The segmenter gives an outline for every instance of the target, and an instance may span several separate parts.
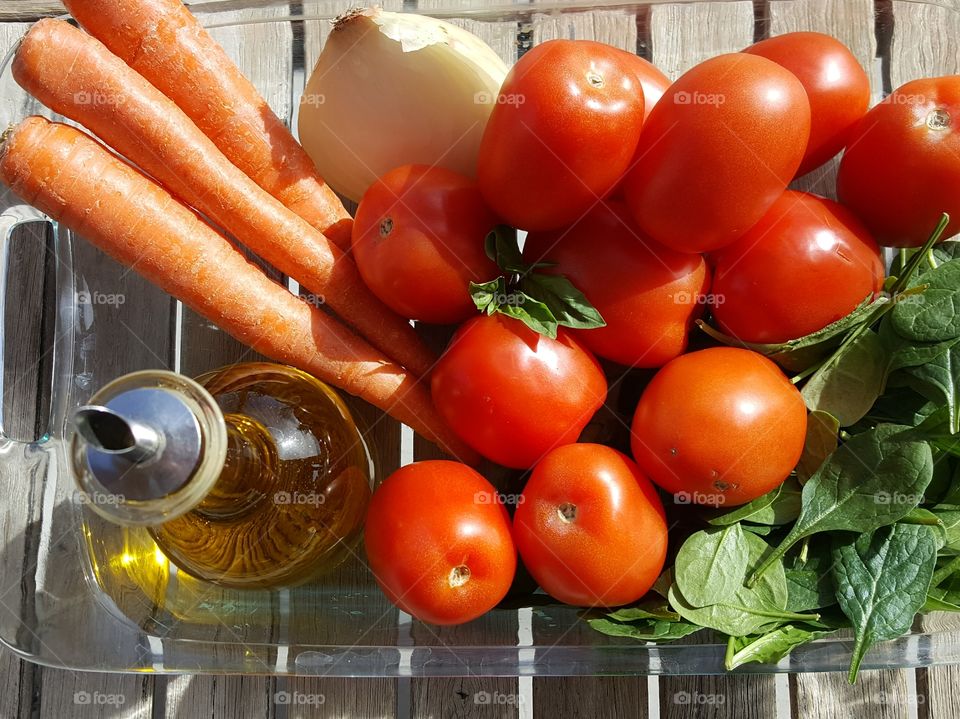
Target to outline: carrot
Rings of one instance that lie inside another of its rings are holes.
[[[426,391],[418,379],[389,360],[334,319],[291,294],[244,257],[243,253],[157,184],[78,129],[32,116],[5,134],[0,152],[0,180],[20,197],[177,298],[239,340],[279,362],[291,364],[373,404],[470,463],[477,455],[451,434],[437,414]]]
[[[364,283],[353,260],[330,242],[325,236],[262,189],[233,164],[220,151],[175,104],[93,38],[65,22],[48,18],[35,24],[22,41],[13,64],[14,77],[21,86],[52,109],[82,124],[99,138],[157,180],[180,199],[202,212],[235,238],[316,295],[322,295],[331,308],[377,348],[418,376],[427,375],[437,358],[408,323],[385,306]]]
[[[229,159],[259,185],[345,250],[350,248],[352,220],[335,194],[319,176],[310,158],[251,83],[180,0],[65,0],[66,8],[80,24],[179,106],[218,146]]]

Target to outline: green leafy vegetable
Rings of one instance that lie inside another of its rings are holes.
[[[898,637],[909,631],[914,617],[926,601],[936,559],[936,543],[932,528],[919,525],[896,524],[836,545],[834,552],[835,561],[834,572],[838,602],[853,624],[856,636],[848,679],[854,683],[865,653],[874,643]]]
[[[571,282],[562,275],[539,273],[539,269],[549,267],[550,263],[539,262],[531,265],[524,262],[515,230],[507,226],[499,226],[485,238],[485,252],[505,272],[501,277],[482,283],[470,283],[471,295],[477,308],[488,315],[498,312],[518,320],[534,331],[550,338],[556,338],[559,326],[582,329],[602,327],[606,324],[600,314]]]
[[[744,636],[787,621],[803,621],[816,619],[818,615],[801,614],[786,611],[788,596],[787,585],[782,563],[778,561],[771,568],[752,588],[741,584],[731,596],[702,607],[695,607],[686,600],[675,581],[668,594],[670,605],[687,621],[714,629],[732,636]],[[747,569],[757,566],[770,551],[770,547],[759,537],[750,533],[742,533],[742,544],[747,554]]]
[[[726,670],[732,670],[741,665],[753,662],[760,663],[775,664],[797,647],[824,636],[831,634],[833,630],[817,630],[791,624],[786,624],[762,634],[743,637],[729,637],[725,661]]]
[[[874,429],[855,436],[837,449],[803,488],[801,513],[792,530],[749,581],[753,582],[799,540],[816,533],[831,530],[866,532],[897,521],[919,504],[932,477],[933,461],[930,446],[925,442],[910,438],[904,432],[910,428],[896,425],[880,425]]]
[[[849,344],[836,353],[814,373],[804,386],[802,394],[809,410],[828,413],[837,419],[841,427],[852,426],[868,412],[882,392],[886,378],[889,359],[885,346],[876,332],[866,329]]]
[[[677,555],[674,567],[674,581],[688,604],[694,607],[702,607],[730,599],[743,584],[750,555],[749,546],[739,524],[733,524],[720,530],[698,532],[690,536],[683,544]]]
[[[701,631],[704,627],[684,621],[645,620],[639,622],[623,623],[604,618],[592,618],[587,620],[588,625],[595,630],[608,636],[627,637],[641,641],[664,642],[673,641]]]
[[[762,496],[746,504],[713,517],[708,520],[709,524],[716,526],[727,526],[743,521],[764,525],[783,525],[795,520],[799,514],[801,503],[801,488],[796,478],[789,477],[784,483]]]
[[[951,260],[925,273],[917,280],[927,286],[921,296],[923,301],[897,303],[891,314],[893,328],[904,338],[922,342],[940,342],[960,337],[960,260]]]
[[[805,444],[796,470],[800,483],[805,483],[820,467],[823,463],[837,448],[840,424],[836,417],[825,411],[819,410],[813,410],[808,416]]]

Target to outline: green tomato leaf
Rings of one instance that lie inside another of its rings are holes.
[[[694,607],[702,607],[731,599],[745,579],[750,553],[747,542],[739,524],[733,524],[721,530],[701,531],[693,534],[684,542],[677,555],[674,567],[674,581],[688,604]]]
[[[815,533],[832,530],[842,530],[864,533],[899,520],[919,504],[933,473],[933,459],[930,445],[910,434],[910,428],[897,425],[879,425],[872,430],[854,436],[834,452],[803,488],[801,513],[790,532],[767,561],[771,563],[779,559],[798,541]],[[766,569],[766,564],[748,580],[754,582]]]
[[[516,229],[506,225],[499,225],[486,236],[484,245],[487,256],[497,264],[504,272],[515,274],[523,274],[528,268],[523,260],[518,241]]]
[[[960,260],[951,260],[925,273],[912,284],[925,284],[928,288],[913,301],[902,301],[895,306],[891,314],[891,321],[894,328],[903,338],[923,342],[940,342],[960,337]]]
[[[828,412],[821,410],[813,410],[808,416],[805,444],[799,461],[796,470],[800,482],[805,483],[822,465],[826,460],[837,448],[840,425],[839,420]]]
[[[547,306],[522,293],[515,293],[521,295],[516,303],[500,305],[496,310],[505,315],[521,321],[530,329],[552,339],[556,339],[558,326],[556,319]]]
[[[749,663],[775,664],[785,657],[795,648],[821,637],[831,634],[832,630],[818,630],[789,624],[773,629],[764,634],[744,637],[729,637],[725,663],[726,669],[731,671],[737,667]]]
[[[908,632],[915,617],[926,601],[936,561],[936,542],[932,528],[920,525],[894,524],[837,544],[834,550],[834,577],[839,605],[855,627],[856,639],[848,679],[854,683],[865,652],[876,642],[894,639]]]
[[[503,277],[483,283],[478,283],[470,282],[470,294],[478,310],[487,314],[491,314],[497,309],[497,299],[501,296],[506,294],[506,283]]]
[[[521,281],[520,285],[524,292],[542,302],[550,309],[560,325],[572,328],[589,329],[606,326],[606,324],[599,312],[592,306],[584,295],[565,276],[544,274],[527,274]]]
[[[798,517],[801,504],[801,488],[797,479],[791,476],[783,483],[766,494],[744,505],[710,518],[707,522],[714,526],[727,526],[743,521],[764,525],[779,526],[793,521]]]
[[[827,412],[837,419],[841,427],[848,427],[856,423],[868,412],[882,392],[886,377],[889,358],[884,344],[877,333],[868,329],[824,364],[805,384],[802,393],[808,408],[812,411]]]

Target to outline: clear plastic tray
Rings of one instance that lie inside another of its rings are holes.
[[[412,620],[388,604],[358,557],[321,584],[277,593],[229,591],[197,582],[171,568],[144,534],[107,525],[80,503],[64,455],[65,416],[103,383],[127,371],[165,366],[193,374],[253,356],[216,329],[53,223],[47,255],[48,275],[43,310],[50,326],[40,373],[13,379],[39,382],[50,420],[37,441],[17,442],[0,433],[0,477],[4,496],[0,510],[0,640],[19,655],[35,662],[78,669],[172,672],[222,672],[348,676],[681,674],[722,673],[724,646],[711,639],[657,646],[600,636],[578,619],[577,610],[552,605],[497,610],[465,626],[439,629]],[[856,49],[871,74],[877,96],[915,75],[957,73],[957,9],[950,3],[881,3],[878,16],[871,1],[832,2],[825,14],[818,0],[788,0],[762,4],[769,14],[754,17],[754,3],[484,3],[477,0],[420,0],[419,10],[463,22],[512,62],[520,48],[550,37],[596,37],[649,56],[674,75],[709,55],[740,48],[771,30],[808,29],[831,31]],[[194,4],[194,10],[256,83],[281,117],[294,121],[297,100],[333,17],[351,4],[338,1],[292,3],[301,13],[291,17],[288,2],[230,2]],[[913,634],[870,651],[863,668],[915,666],[960,661],[960,618],[932,614],[917,621]],[[829,638],[801,648],[775,666],[750,665],[745,671],[826,671],[846,668],[851,642]],[[372,434],[382,473],[413,459],[432,456],[433,450],[393,422],[380,422]],[[15,228],[45,219],[28,207],[14,205],[1,215],[3,299],[23,278],[7,270],[12,244],[26,240]],[[0,107],[8,120],[43,111],[11,79],[8,57],[0,70]],[[831,169],[804,180],[806,186],[829,193]],[[378,413],[356,401],[353,410],[371,425]],[[412,5],[389,0],[389,10]]]

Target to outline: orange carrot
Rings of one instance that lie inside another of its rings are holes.
[[[35,24],[20,44],[13,66],[14,77],[21,86],[52,109],[82,124],[99,138],[156,179],[181,200],[202,212],[235,238],[316,295],[321,295],[333,310],[377,348],[418,376],[427,375],[437,358],[407,322],[384,305],[363,282],[354,261],[308,223],[262,189],[233,164],[220,151],[175,104],[93,38],[65,22],[48,18]]]
[[[79,130],[33,116],[6,133],[0,153],[0,180],[19,196],[177,298],[234,337],[275,360],[293,365],[372,403],[470,463],[477,456],[452,435],[435,412],[429,395],[418,379],[390,361],[328,315],[302,301],[268,277],[225,238],[163,188]]]
[[[337,197],[318,175],[312,161],[256,89],[180,0],[65,0],[66,7],[80,24],[179,106],[218,146],[230,160],[263,188],[345,250],[350,246],[352,220]]]

